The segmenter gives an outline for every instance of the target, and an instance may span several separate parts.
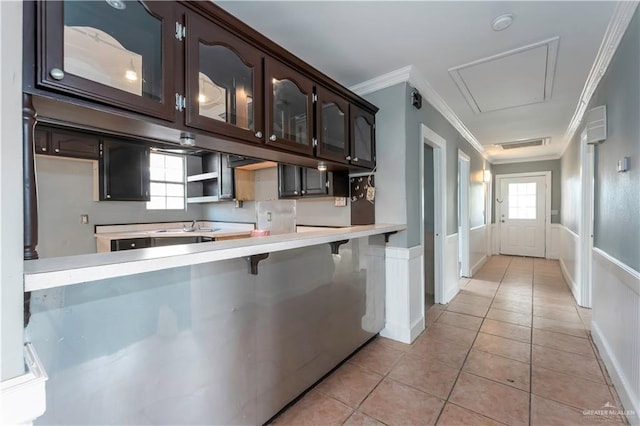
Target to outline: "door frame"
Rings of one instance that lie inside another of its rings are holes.
[[[470,175],[470,156],[458,148],[458,207],[459,259],[459,265],[458,272],[461,277],[470,277],[470,230],[469,207]]]
[[[581,214],[579,218],[579,245],[580,249],[579,260],[579,272],[580,300],[576,302],[581,306],[590,308],[592,303],[591,299],[592,285],[592,260],[593,238],[594,233],[593,226],[594,194],[594,186],[595,150],[594,146],[586,143],[586,129],[581,133],[580,144],[580,149],[581,167],[580,171],[581,187]]]
[[[446,185],[447,181],[446,166],[446,140],[424,124],[421,124],[420,139],[419,147],[421,190],[420,198],[421,202],[420,240],[424,254],[424,219],[425,215],[424,206],[424,144],[433,148],[434,175],[434,231],[435,235],[434,242],[434,302],[439,304],[446,303],[445,262],[444,250],[445,246],[446,222]],[[422,281],[423,295],[425,285],[424,268],[422,268]]]
[[[499,247],[501,247],[501,222],[499,216],[502,213],[501,208],[501,204],[497,201],[502,198],[501,188],[502,180],[511,178],[536,177],[545,176],[545,253],[544,258],[548,258],[550,250],[551,234],[551,181],[552,171],[539,171],[537,172],[529,172],[505,174],[496,174],[495,177],[495,216],[498,235]]]

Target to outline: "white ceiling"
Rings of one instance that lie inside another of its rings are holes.
[[[422,75],[485,149],[491,160],[500,162],[530,158],[559,157],[565,144],[564,137],[616,6],[615,2],[567,1],[510,2],[488,1],[459,2],[337,1],[332,2],[288,1],[218,1],[218,5],[296,55],[344,85],[349,87],[410,65]],[[540,63],[536,61],[530,77],[518,73],[533,60],[531,55],[522,55],[522,62],[512,59],[503,66],[487,67],[473,76],[476,93],[488,103],[490,109],[497,105],[528,103],[524,105],[477,113],[473,110],[448,70],[551,39],[559,36],[550,100],[537,100],[542,85]],[[491,144],[550,136],[551,144],[542,147],[515,149],[503,152]],[[513,26],[501,32],[492,31],[491,20],[504,13],[514,14]]]

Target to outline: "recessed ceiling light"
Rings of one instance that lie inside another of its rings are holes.
[[[510,26],[513,22],[514,18],[512,14],[507,13],[499,16],[495,18],[492,22],[492,27],[494,31],[500,31],[504,30]]]

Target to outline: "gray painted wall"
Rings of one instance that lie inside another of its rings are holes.
[[[447,152],[446,164],[447,172],[447,235],[458,233],[457,207],[458,148],[471,157],[470,222],[472,227],[484,225],[484,189],[481,176],[483,166],[490,167],[482,156],[469,144],[462,137],[440,113],[427,102],[423,102],[422,110],[418,110],[411,106],[409,101],[412,88],[404,82],[364,96],[381,109],[376,116],[377,128],[377,157],[385,161],[378,161],[378,168],[376,174],[376,223],[407,223],[407,230],[391,237],[390,245],[398,247],[411,247],[420,244],[421,194],[420,159],[422,155],[421,124],[424,124],[446,140]]]
[[[364,97],[378,107],[379,111],[376,116],[376,155],[378,159],[375,178],[376,190],[376,202],[375,217],[376,223],[391,223],[402,224],[407,223],[407,208],[405,172],[406,160],[405,156],[406,148],[405,125],[406,91],[404,82],[367,95]],[[403,231],[390,237],[389,246],[402,247],[407,247],[407,231]],[[419,154],[416,146],[415,157]]]
[[[427,102],[423,102],[422,109],[418,110],[411,106],[409,100],[412,87],[404,83],[405,95],[403,101],[406,112],[406,192],[408,237],[407,248],[420,244],[420,238],[419,225],[421,220],[420,191],[420,158],[423,142],[420,138],[421,124],[424,124],[446,140],[447,198],[447,235],[456,234],[458,230],[457,210],[458,206],[457,200],[458,164],[458,148],[470,156],[470,175],[472,179],[470,186],[470,226],[475,227],[484,224],[484,191],[481,175],[485,160],[458,132],[438,111]]]
[[[581,188],[580,143],[580,132],[576,132],[576,134],[567,148],[561,160],[562,199],[561,202],[561,223],[576,234],[579,234],[579,218],[581,210],[580,200],[581,194]]]
[[[496,195],[495,183],[496,181],[495,176],[502,174],[523,173],[528,172],[551,171],[551,209],[560,211],[561,207],[561,197],[562,193],[561,188],[562,175],[561,170],[561,159],[555,160],[537,161],[502,164],[494,164],[492,167],[494,177],[492,181],[492,193]],[[560,223],[561,215],[551,215],[551,223]],[[495,223],[495,207],[492,213],[492,223]]]
[[[23,235],[22,172],[22,135],[21,128],[22,116],[21,112],[22,82],[22,45],[15,36],[22,33],[22,2],[0,2],[0,86],[0,184],[0,375],[0,380],[6,380],[22,374],[24,370],[23,353]]]
[[[590,102],[588,108],[606,104],[607,108],[608,136],[606,141],[596,147],[595,163],[596,161],[594,209],[594,245],[637,271],[640,271],[640,96],[640,14],[637,10],[605,75],[601,81]],[[629,171],[625,173],[617,173],[617,161],[626,156],[630,157]]]
[[[39,209],[39,253],[42,258],[90,253],[96,253],[96,244],[94,234],[94,225],[175,221],[202,219],[202,207],[198,204],[189,204],[186,211],[177,211],[147,210],[145,202],[93,201],[93,168],[95,162],[83,160],[68,159],[45,156],[37,156],[36,160]],[[197,157],[189,161],[189,173],[200,173],[201,165]],[[80,222],[80,214],[89,214],[89,224],[83,226]]]

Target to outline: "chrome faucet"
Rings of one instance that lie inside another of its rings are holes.
[[[183,231],[188,232],[193,232],[197,229],[196,224],[196,220],[194,219],[189,227],[188,228],[185,224],[183,227]]]

